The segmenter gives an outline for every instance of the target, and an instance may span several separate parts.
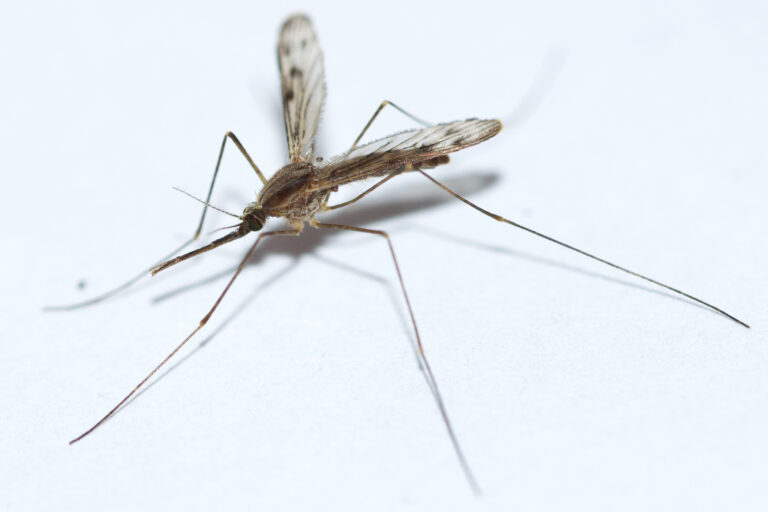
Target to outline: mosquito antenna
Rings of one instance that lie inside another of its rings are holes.
[[[685,297],[709,308],[723,315],[748,329],[749,325],[715,306],[680,290],[628,269],[591,254],[539,232],[498,215],[488,211],[480,207],[447,187],[422,170],[418,169],[421,174],[448,193],[476,210],[500,222],[506,223],[554,243],[592,259],[629,274],[647,281]]]
[[[226,211],[215,206],[206,201],[202,200],[191,194],[179,188],[174,186],[173,189],[184,194],[193,199],[213,209],[236,218],[240,218],[240,216]]]

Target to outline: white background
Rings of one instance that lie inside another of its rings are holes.
[[[307,5],[325,53],[329,94],[319,140],[321,155],[343,152],[382,99],[391,99],[425,119],[443,121],[475,116],[504,118],[507,128],[496,139],[456,155],[451,166],[433,172],[483,206],[711,301],[754,325],[749,331],[712,311],[477,214],[415,175],[399,178],[336,218],[391,232],[431,362],[462,445],[485,493],[479,500],[470,493],[411,348],[412,334],[384,241],[363,235],[305,233],[303,237],[266,243],[204,331],[175,359],[173,368],[93,435],[70,448],[66,442],[101,417],[199,322],[249,245],[243,240],[156,277],[105,304],[70,313],[41,313],[42,305],[80,300],[119,284],[190,236],[201,208],[170,186],[204,196],[223,132],[233,129],[268,175],[286,161],[274,47],[279,23],[300,5],[250,3],[12,3],[0,15],[2,213],[0,335],[0,507],[4,510],[456,510],[765,510],[768,449],[768,316],[766,312],[767,125],[766,2],[553,2],[387,3]],[[237,212],[257,193],[259,182],[235,151],[226,154],[214,203]],[[414,126],[393,110],[385,113],[371,136]],[[228,225],[233,219],[212,213],[207,229]]]

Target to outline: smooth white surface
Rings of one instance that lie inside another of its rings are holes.
[[[249,242],[234,244],[151,280],[100,306],[65,314],[41,313],[41,305],[84,299],[129,277],[191,235],[200,208],[170,186],[204,196],[223,132],[234,130],[266,173],[279,168],[285,157],[274,49],[279,23],[297,6],[223,3],[15,4],[0,16],[2,213],[0,336],[0,509],[24,510],[766,510],[768,391],[766,192],[767,47],[765,2],[644,2],[628,9],[613,2],[479,2],[432,5],[399,2],[348,7],[340,1],[308,7],[325,53],[329,95],[320,136],[320,150],[326,157],[344,150],[384,97],[433,122],[474,116],[507,118],[529,97],[528,115],[490,142],[456,155],[451,166],[433,173],[469,192],[483,206],[716,303],[754,326],[749,331],[712,312],[474,213],[416,176],[402,177],[338,217],[391,232],[431,362],[462,445],[485,493],[478,501],[469,491],[411,348],[411,332],[384,241],[354,234],[321,236],[309,228],[304,239],[270,242],[242,275],[207,328],[177,357],[171,370],[92,436],[71,448],[66,442],[102,416],[194,327],[223,287]],[[260,185],[234,150],[226,155],[214,203],[238,212]],[[413,126],[392,110],[371,135]],[[232,220],[213,213],[210,230]]]

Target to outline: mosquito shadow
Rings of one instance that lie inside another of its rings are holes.
[[[258,296],[271,287],[295,268],[295,262],[291,261],[290,264],[272,275],[259,286],[247,297],[211,332],[188,353],[181,358],[145,386],[132,397],[112,415],[109,419],[111,419],[170,374],[205,347],[249,306]]]
[[[295,268],[298,258],[291,261],[290,264],[265,281],[251,294],[245,299],[204,339],[193,349],[139,391],[120,408],[115,412],[114,416],[179,367],[205,347],[249,306],[256,298]],[[389,280],[382,277],[324,256],[313,254],[313,258],[325,264],[386,286],[392,305],[396,310],[403,329],[411,339],[410,325],[402,313],[399,300],[399,296],[392,288]],[[233,274],[237,267],[235,266],[188,286],[182,287],[154,299],[153,302],[159,302],[180,294],[195,286],[200,286]],[[411,344],[420,369],[421,363],[416,343],[413,339]]]
[[[364,226],[447,204],[454,204],[456,200],[426,180],[421,181],[408,188],[393,188],[392,193],[373,198],[366,203],[362,202],[340,210],[323,217],[323,221],[356,226]],[[249,260],[247,266],[258,265],[271,255],[287,255],[297,261],[301,256],[313,253],[329,239],[338,235],[340,230],[324,229],[315,229],[307,226],[299,237],[269,237],[263,240]],[[499,180],[497,172],[481,172],[445,179],[444,184],[463,195],[473,195],[492,187]],[[231,275],[238,266],[236,265],[199,280],[174,289],[154,298],[152,302],[159,303],[177,296],[183,293],[206,285]],[[275,229],[283,229],[278,225]]]
[[[321,220],[337,224],[356,226],[368,226],[375,223],[408,215],[415,212],[429,209],[446,204],[454,204],[456,200],[427,181],[427,179],[416,183],[407,189],[400,187],[382,199],[372,199],[365,203],[357,204],[323,216]],[[338,235],[341,230],[306,228],[298,238],[282,237],[271,237],[261,250],[261,255],[280,253],[295,257],[313,252],[328,239]],[[446,179],[444,183],[461,195],[471,196],[494,185],[498,180],[498,173],[486,172]],[[248,264],[258,263],[258,256]]]
[[[313,258],[332,267],[351,273],[359,277],[373,281],[381,285],[386,287],[391,304],[393,308],[396,312],[403,331],[411,342],[411,345],[420,370],[421,368],[421,361],[417,341],[413,335],[412,326],[408,318],[403,312],[401,295],[399,288],[394,290],[391,280],[371,273],[345,263],[340,262],[330,258],[316,254],[311,254]]]
[[[671,292],[623,279],[588,270],[554,260],[511,249],[506,247],[471,239],[429,227],[414,225],[408,225],[406,229],[417,231],[452,243],[456,243],[485,251],[497,253],[546,266],[556,268],[583,275],[591,278],[613,283],[682,302],[709,311],[714,311],[708,307]]]
[[[316,249],[325,243],[328,237],[337,235],[338,230],[306,228],[300,237],[271,237],[264,239],[245,265],[249,267],[261,264],[264,259],[275,254],[288,255],[291,259],[290,267],[294,266],[302,256],[311,255],[321,262],[387,286],[390,299],[397,312],[402,328],[408,336],[420,369],[422,366],[417,343],[411,331],[408,319],[403,316],[399,296],[389,284],[389,280],[366,272],[358,268],[317,255]],[[401,189],[394,200],[375,200],[366,205],[348,213],[343,212],[329,216],[335,224],[364,225],[409,214],[413,212],[453,202],[453,198],[428,182],[424,181],[406,189]],[[474,174],[444,180],[448,186],[463,195],[471,195],[490,187],[499,180],[496,173],[472,173]],[[238,265],[234,265],[191,283],[176,288],[154,298],[153,303],[159,303],[200,287],[225,278],[233,274]],[[235,318],[258,293],[270,285],[272,281],[268,280],[250,297],[243,303],[210,335],[188,354],[181,359],[126,404],[131,402],[164,376],[181,364],[207,344],[209,340]],[[276,277],[282,276],[287,269]]]
[[[406,189],[395,190],[396,200],[373,200],[366,205],[348,212],[342,212],[328,216],[334,223],[360,226],[401,216],[447,203],[453,203],[454,199],[427,181],[424,181]],[[293,266],[303,256],[311,254],[320,261],[333,266],[383,284],[389,282],[385,279],[371,274],[354,267],[317,255],[316,251],[318,247],[326,243],[327,239],[338,234],[338,230],[306,228],[300,237],[271,237],[264,239],[246,264],[248,267],[261,264],[264,259],[275,254],[289,255]],[[445,179],[445,184],[462,195],[473,195],[494,185],[498,180],[498,174],[486,172]],[[192,290],[223,279],[233,274],[238,265],[234,265],[191,283],[176,288],[154,298],[153,303],[160,303]],[[403,329],[408,335],[420,367],[422,363],[418,357],[418,348],[410,330],[408,321],[403,316],[399,301],[394,291],[388,286],[390,298],[397,311]],[[172,367],[176,367],[188,357],[191,353]],[[198,350],[204,345],[205,341],[194,350]]]
[[[153,304],[158,304],[196,288],[201,287],[233,275],[236,270],[238,265],[233,265],[233,266],[202,279],[176,288],[155,297],[151,300]]]

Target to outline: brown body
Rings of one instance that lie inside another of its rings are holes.
[[[248,206],[260,209],[269,217],[283,217],[293,224],[309,221],[321,208],[329,194],[330,190],[317,189],[316,184],[317,169],[312,163],[300,162],[288,164],[275,173],[259,193],[256,203]]]

